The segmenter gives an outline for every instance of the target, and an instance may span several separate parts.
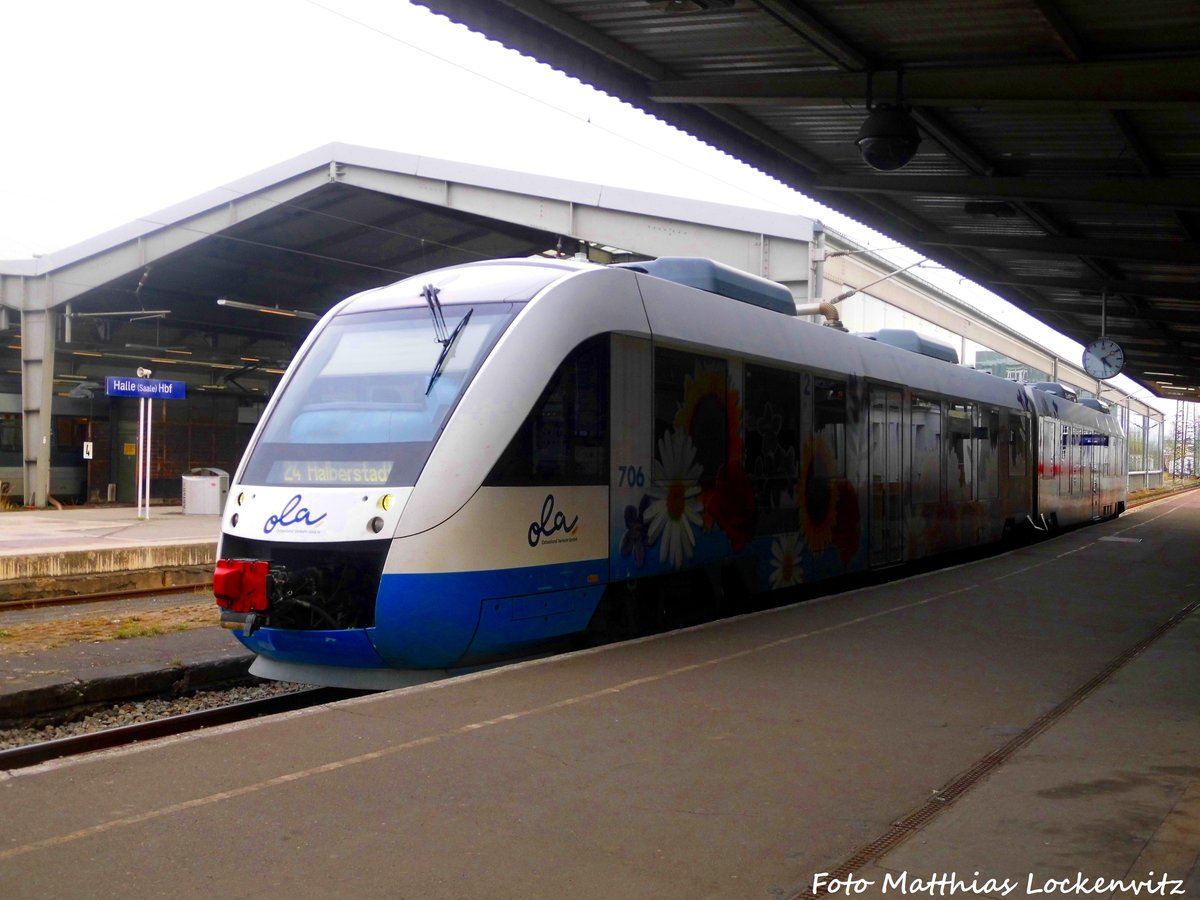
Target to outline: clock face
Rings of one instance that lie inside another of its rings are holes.
[[[1125,363],[1125,357],[1123,349],[1114,341],[1110,338],[1102,337],[1089,344],[1085,349],[1083,355],[1083,367],[1088,374],[1099,379],[1111,378],[1121,371]]]

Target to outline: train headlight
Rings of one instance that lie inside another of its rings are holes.
[[[245,497],[244,492],[240,492],[237,496],[236,501],[237,505],[239,506],[243,505]]]
[[[378,502],[379,508],[386,512],[392,509],[394,502],[394,497],[390,494],[384,494]]]

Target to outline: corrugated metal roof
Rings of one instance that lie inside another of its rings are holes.
[[[582,213],[590,228],[615,245],[625,238],[648,246],[596,248],[596,259],[639,259],[665,245],[626,226],[656,218],[662,234],[705,234],[724,247],[739,246],[735,231],[759,254],[766,236],[774,249],[772,276],[800,281],[807,275],[807,253],[793,250],[812,241],[814,221],[800,216],[744,208],[351,145],[330,144],[37,260],[0,261],[0,299],[32,309],[39,303],[62,312],[66,337],[56,345],[56,373],[101,380],[116,365],[142,364],[150,353],[174,353],[169,370],[197,385],[262,400],[311,326],[311,320],[343,297],[430,269],[487,259],[580,249],[563,226],[565,210]],[[0,392],[19,392],[21,346],[11,338],[0,349]],[[267,315],[216,305],[219,297],[286,312]]]
[[[1101,293],[1107,298],[1107,334],[1128,345],[1126,374],[1163,396],[1178,396],[1144,373],[1164,368],[1188,374],[1171,382],[1200,389],[1200,104],[1200,3],[1171,0],[1118,4],[1079,0],[652,0],[417,0],[432,9],[645,109],[973,278],[1084,344],[1099,334]],[[898,172],[878,173],[863,162],[854,143],[866,114],[869,81],[875,102],[895,101],[901,69],[904,100],[923,140],[914,158]]]

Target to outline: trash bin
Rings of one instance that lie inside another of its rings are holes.
[[[189,473],[182,476],[182,505],[184,514],[207,515],[220,515],[223,510],[229,489],[230,477],[228,473],[218,468],[208,467],[192,468]]]

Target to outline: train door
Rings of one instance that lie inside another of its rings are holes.
[[[869,447],[868,474],[870,486],[869,522],[870,564],[874,566],[898,562],[902,559],[903,549],[902,445],[901,410],[901,391],[873,385],[870,389],[869,412]]]
[[[649,492],[653,476],[654,436],[648,420],[653,404],[652,348],[649,340],[614,334],[611,339],[610,411],[610,582],[632,581],[643,574],[648,561],[652,565],[655,558],[648,542],[648,511],[651,500]]]
[[[1084,480],[1083,484],[1084,490],[1090,490],[1091,519],[1099,519],[1101,515],[1101,499],[1100,480],[1103,456],[1101,449],[1097,447],[1095,435],[1086,434],[1080,436],[1081,448],[1081,465]]]

